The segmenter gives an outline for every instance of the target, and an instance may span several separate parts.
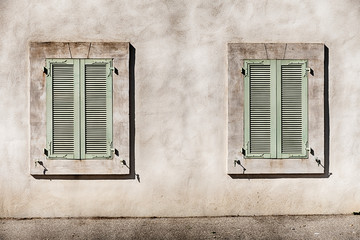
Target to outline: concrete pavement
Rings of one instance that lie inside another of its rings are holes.
[[[259,216],[237,217],[209,217],[187,218],[72,218],[50,219],[0,219],[0,240],[15,239],[327,239],[360,239],[360,216],[352,215],[318,215],[316,216]]]

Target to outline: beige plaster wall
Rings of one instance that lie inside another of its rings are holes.
[[[0,4],[0,163],[0,217],[159,216],[243,215],[282,214],[313,214],[348,213],[360,210],[360,161],[357,153],[360,148],[360,94],[360,49],[360,4],[358,0],[308,1],[108,1],[39,0],[35,1],[13,0],[2,0]],[[140,179],[53,180],[35,179],[30,175],[29,158],[30,141],[29,42],[130,42],[136,50],[135,75],[135,112],[136,116],[135,157],[135,170]],[[330,151],[330,171],[332,175],[328,178],[232,179],[226,172],[227,152],[227,46],[228,42],[293,43],[325,43],[329,50]]]

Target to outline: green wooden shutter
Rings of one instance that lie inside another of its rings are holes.
[[[78,79],[79,66],[78,62],[70,59],[47,59],[46,62],[48,73],[46,80],[47,82],[47,148],[49,152],[49,158],[70,159],[80,159],[79,142],[79,84]]]
[[[103,60],[98,59],[94,60],[85,59],[81,61],[81,73],[83,73],[81,78],[82,104],[82,142],[81,156],[86,159],[97,158],[112,158],[112,60],[107,59]]]
[[[267,158],[276,157],[276,81],[271,80],[276,78],[276,61],[272,60],[245,60],[244,63],[245,72],[244,83],[245,95],[244,102],[244,148],[246,153],[245,157],[254,158]]]
[[[307,145],[307,74],[306,70],[307,64],[307,60],[278,60],[277,68],[278,102],[277,124],[278,128],[277,139],[277,158],[301,158],[308,157],[308,151],[306,151]]]

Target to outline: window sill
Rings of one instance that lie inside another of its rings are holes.
[[[31,175],[35,176],[44,175],[118,175],[129,174],[129,170],[128,166],[123,164],[122,160],[116,159],[110,160],[46,160],[46,162],[42,162],[43,166],[36,161],[32,164],[33,166],[31,169]]]
[[[315,157],[313,155],[307,159],[252,159],[240,159],[239,158],[240,162],[233,162],[231,166],[229,161],[228,174],[280,174],[301,174],[305,173],[312,174],[320,174],[324,173],[323,163],[318,164]]]

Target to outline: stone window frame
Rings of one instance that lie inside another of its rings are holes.
[[[33,42],[29,43],[30,67],[30,139],[30,174],[34,176],[55,175],[126,175],[130,174],[130,169],[128,165],[130,162],[130,139],[129,100],[129,72],[130,44],[125,42]],[[71,58],[102,59],[106,58],[113,59],[113,65],[117,74],[113,73],[113,146],[118,154],[112,159],[90,160],[62,160],[48,159],[44,154],[43,149],[46,148],[46,87],[45,74],[43,70],[45,66],[45,60],[49,58]]]
[[[326,151],[325,133],[326,127],[325,110],[325,76],[326,72],[324,67],[325,59],[325,45],[320,43],[228,43],[228,143],[227,174],[236,176],[243,175],[251,176],[249,175],[300,174],[324,174],[326,170],[327,159],[325,159]],[[255,60],[262,59],[289,59],[293,60],[300,59],[304,59],[308,61],[308,67],[312,69],[308,77],[308,138],[310,150],[309,158],[303,159],[264,159],[244,158],[242,151],[244,136],[244,84],[244,77],[242,73],[243,64],[245,59],[251,59]]]

